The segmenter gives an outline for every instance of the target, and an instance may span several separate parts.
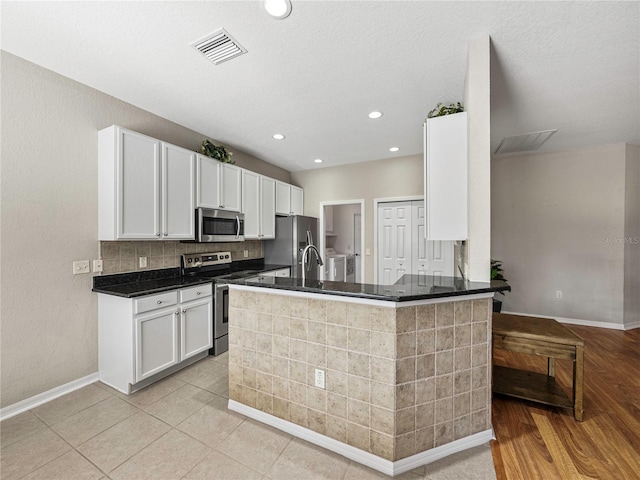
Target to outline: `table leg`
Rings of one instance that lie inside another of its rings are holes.
[[[584,370],[584,348],[581,346],[576,346],[576,357],[574,363],[573,382],[574,404],[574,416],[577,421],[582,421],[583,413],[583,392]]]
[[[548,361],[548,376],[551,377],[555,377],[556,373],[556,359],[549,356]]]

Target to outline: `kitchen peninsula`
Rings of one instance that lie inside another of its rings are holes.
[[[492,438],[490,372],[491,300],[495,292],[511,289],[505,282],[468,282],[454,278],[405,275],[396,285],[377,285],[266,277],[230,281],[229,338],[229,408],[331,450],[390,475],[396,475],[453,453],[485,443]]]

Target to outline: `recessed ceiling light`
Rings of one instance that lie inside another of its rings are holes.
[[[314,162],[320,164],[318,163],[323,163],[323,160],[318,158],[317,157],[314,161]]]
[[[388,150],[391,152],[395,152],[399,151],[399,147],[392,147]]]
[[[378,111],[372,111],[368,116],[369,118],[374,119],[380,118],[383,114],[382,112]]]
[[[283,19],[290,15],[292,8],[290,0],[264,0],[263,3],[264,7],[268,14],[277,19]]]
[[[282,134],[275,134],[274,133],[273,138],[277,140],[281,140],[285,139],[285,136]]]

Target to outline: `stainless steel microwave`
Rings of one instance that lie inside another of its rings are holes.
[[[196,242],[225,242],[244,241],[244,213],[214,209],[198,208],[195,213],[196,215]]]

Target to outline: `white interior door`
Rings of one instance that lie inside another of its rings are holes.
[[[423,201],[404,201],[398,202],[379,203],[378,210],[378,283],[385,285],[395,284],[404,274],[445,276],[453,276],[454,262],[453,241],[425,241],[425,210]]]
[[[425,233],[425,207],[423,201],[414,201],[412,204],[412,239],[415,246],[413,250],[412,261],[413,269],[412,273],[420,275],[447,276],[454,276],[454,242],[441,240],[427,241]]]
[[[392,202],[379,204],[378,211],[378,284],[389,285],[393,284],[406,273],[411,273],[411,202]]]

